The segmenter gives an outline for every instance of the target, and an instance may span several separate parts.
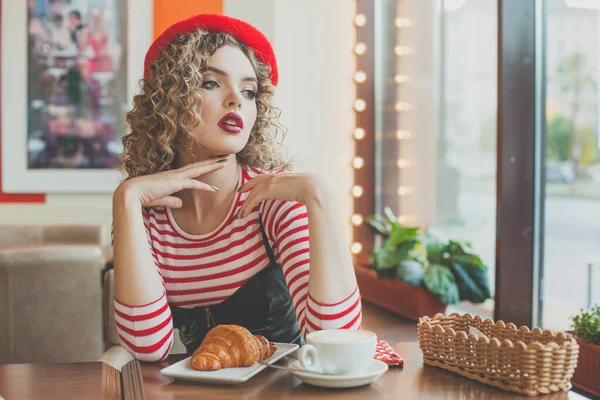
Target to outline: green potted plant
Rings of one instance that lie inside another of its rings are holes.
[[[572,325],[574,329],[573,333],[580,346],[579,353],[578,364],[573,376],[572,381],[574,386],[600,397],[600,305],[596,305],[590,310],[581,310],[579,314],[571,317]]]
[[[447,305],[466,300],[476,303],[480,303],[491,297],[487,275],[487,268],[478,255],[473,253],[470,244],[462,241],[445,239],[440,233],[430,230],[422,235],[420,227],[406,227],[398,223],[396,217],[387,206],[382,216],[374,215],[367,218],[366,223],[372,231],[382,238],[383,242],[379,249],[372,249],[369,265],[374,272],[369,275],[363,270],[357,270],[357,276],[361,281],[361,292],[364,298],[415,320],[424,315],[432,316],[439,312],[445,312]],[[370,279],[369,283],[364,282]]]
[[[482,261],[480,257],[472,252],[471,244],[463,241],[443,239],[431,229],[425,237],[428,264],[425,269],[423,282],[429,291],[440,296],[441,301],[447,304],[453,304],[463,301],[469,301],[476,304],[483,302],[491,297],[487,272],[487,267]]]

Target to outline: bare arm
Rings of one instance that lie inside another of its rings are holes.
[[[268,237],[272,240],[282,266],[287,285],[296,311],[296,315],[303,334],[322,329],[360,329],[362,310],[358,287],[352,284],[354,273],[353,269],[338,268],[342,263],[337,261],[332,264],[325,264],[332,261],[324,261],[325,273],[320,272],[314,265],[311,258],[317,248],[327,248],[331,245],[330,232],[326,230],[324,241],[318,243],[318,235],[309,234],[309,211],[305,204],[293,201],[268,200],[263,205],[263,216]],[[314,287],[326,288],[325,293],[314,293]],[[320,219],[321,225],[329,229],[328,222]],[[326,254],[321,253],[319,257],[330,260]],[[309,282],[312,286],[309,293]],[[349,286],[352,291],[346,291]]]
[[[336,205],[338,201],[335,194],[330,185],[321,179],[317,179],[311,190],[307,193],[305,203],[308,212],[310,257],[310,265],[309,292],[314,299],[320,302],[330,304],[339,302],[345,299],[356,289],[357,283],[349,248],[349,243],[345,234],[346,230]]]
[[[212,159],[197,163],[175,170],[134,178],[121,184],[113,196],[114,252],[115,287],[115,297],[119,302],[131,306],[137,306],[147,304],[159,298],[164,292],[163,284],[154,260],[149,243],[150,239],[145,227],[142,212],[142,207],[162,206],[173,207],[181,207],[181,199],[170,195],[185,189],[192,189],[208,191],[215,191],[209,185],[195,180],[196,177],[221,168],[225,165],[217,159]]]
[[[134,178],[121,184],[113,196],[113,216],[115,288],[115,317],[120,343],[139,360],[152,362],[162,360],[167,356],[173,342],[173,332],[172,317],[167,301],[165,290],[151,242],[150,218],[145,216],[141,208],[157,206],[182,207],[181,199],[170,195],[184,189],[192,189],[214,191],[210,186],[193,178],[217,169],[222,168],[223,164],[217,164],[215,159],[190,165],[180,169]]]
[[[164,287],[152,254],[143,219],[141,202],[126,185],[118,189],[113,197],[114,254],[115,298],[122,303],[130,305],[144,305],[156,300],[164,293]]]
[[[309,245],[310,249],[310,275],[308,287],[310,295],[316,302],[329,306],[348,299],[356,291],[357,285],[348,241],[345,234],[345,227],[341,219],[337,205],[338,199],[330,183],[318,175],[302,173],[277,173],[260,175],[247,182],[240,188],[240,192],[250,192],[239,212],[238,217],[246,215],[262,200],[275,199],[300,203],[306,206],[308,217]],[[281,236],[286,238],[286,243],[280,244],[286,249],[290,247],[289,240],[289,231],[290,227],[282,228]],[[294,237],[299,237],[297,232]]]
[[[170,350],[173,340],[172,317],[168,306],[164,288],[149,240],[151,231],[146,226],[150,219],[142,211],[142,205],[133,191],[125,190],[129,187],[119,187],[113,197],[113,228],[115,303],[115,320],[120,344],[138,360],[152,362],[164,359]]]

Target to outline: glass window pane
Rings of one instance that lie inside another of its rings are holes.
[[[422,1],[395,1],[395,10],[384,12],[390,2],[377,2],[379,21],[376,33],[376,116],[377,182],[376,201],[378,214],[386,205],[392,209],[402,224],[436,229],[446,238],[471,242],[474,253],[478,254],[489,268],[487,273],[492,294],[494,289],[496,226],[496,168],[497,72],[497,0],[466,0]],[[493,316],[493,300],[480,305],[460,304],[460,310],[488,317]]]
[[[488,277],[493,296],[495,276],[496,210],[497,75],[497,0],[447,1],[443,10],[445,21],[442,37],[443,54],[441,72],[443,79],[443,91],[440,133],[436,152],[437,168],[436,187],[437,195],[435,224],[437,228],[450,238],[470,241],[475,253],[479,254],[488,267]],[[471,311],[464,303],[461,308],[489,317],[493,316],[493,302],[489,301]]]
[[[542,323],[544,327],[557,330],[568,329],[570,325],[569,317],[587,305],[591,295],[592,302],[600,303],[600,192],[599,127],[600,39],[600,2],[585,2],[558,0],[548,0],[547,40],[547,99],[546,103],[547,121],[545,227],[544,262],[542,293]],[[590,283],[587,276],[590,264],[595,273]]]

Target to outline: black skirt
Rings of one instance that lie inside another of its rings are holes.
[[[270,265],[256,274],[247,281],[231,296],[221,303],[208,307],[184,308],[170,305],[173,318],[173,327],[179,329],[180,338],[188,353],[193,353],[200,345],[206,335],[214,326],[222,324],[233,324],[242,326],[248,329],[251,333],[265,336],[270,342],[294,343],[302,346],[304,342],[298,323],[296,314],[284,276],[281,265],[276,262],[273,252],[268,242],[262,222],[262,218],[259,214],[259,222],[263,243],[269,257]]]

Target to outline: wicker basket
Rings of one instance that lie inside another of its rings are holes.
[[[555,333],[537,328],[531,330],[525,326],[518,328],[512,323],[506,324],[502,321],[495,322],[468,314],[451,313],[448,317],[438,313],[435,317],[421,317],[418,322],[418,339],[425,364],[440,367],[492,386],[530,396],[566,390],[571,387],[570,380],[577,364],[579,346],[573,336],[562,332]]]

